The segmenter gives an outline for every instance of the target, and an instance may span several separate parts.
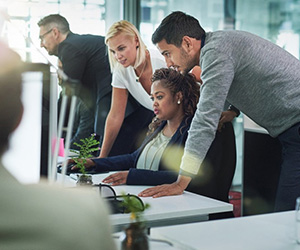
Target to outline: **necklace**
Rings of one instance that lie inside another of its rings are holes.
[[[141,72],[139,76],[136,76],[136,82],[139,82],[139,80],[143,73],[145,69],[147,62],[147,58],[146,60],[143,67]]]

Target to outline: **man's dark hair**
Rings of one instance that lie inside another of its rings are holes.
[[[69,24],[65,17],[62,16],[58,14],[51,14],[41,19],[38,23],[38,25],[39,27],[44,26],[49,27],[47,26],[57,27],[57,29],[62,33],[64,34],[71,31],[70,30]]]
[[[165,39],[168,44],[172,44],[178,47],[182,46],[181,45],[183,36],[188,36],[200,40],[205,35],[205,31],[200,25],[197,19],[180,11],[176,11],[165,17],[159,26],[155,31],[152,36],[152,40],[153,44],[156,44],[164,39]]]

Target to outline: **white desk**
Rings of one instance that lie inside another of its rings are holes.
[[[146,198],[141,198],[144,203],[150,203],[150,208],[145,211],[143,217],[147,222],[148,227],[154,227],[196,222],[208,220],[208,214],[232,211],[233,209],[232,204],[219,201],[185,191],[183,195],[157,198],[148,197]],[[115,232],[120,231],[130,223],[130,214],[114,214],[109,216]],[[136,186],[122,185],[113,187],[117,194],[128,193],[137,195],[140,192],[149,187],[145,186]],[[93,175],[93,180],[94,184],[100,183],[109,173]],[[70,178],[65,178],[69,185],[75,185],[75,180],[70,180]]]
[[[143,202],[150,204],[150,208],[145,211],[143,217],[147,222],[148,227],[154,227],[187,223],[203,221],[208,219],[208,215],[214,213],[225,212],[234,210],[232,204],[226,203],[188,192],[185,191],[183,195],[155,198],[150,197],[142,198]],[[109,216],[111,217],[111,221],[115,231],[120,231],[127,225],[130,223],[129,214],[116,214]],[[122,185],[113,187],[117,194],[128,193],[137,195],[140,192],[149,187],[145,186],[136,186]],[[96,184],[100,183],[105,177],[109,175],[107,172],[106,174],[93,175],[93,182]]]
[[[297,245],[295,238],[295,214],[294,210],[289,212],[275,213],[222,220],[188,224],[177,226],[171,226],[159,228],[155,228],[151,230],[151,235],[155,238],[162,238],[170,241],[174,243],[174,249],[189,249],[222,250],[226,249],[235,250],[291,250],[300,249],[300,245]]]

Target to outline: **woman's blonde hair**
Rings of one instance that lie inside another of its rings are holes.
[[[131,23],[125,20],[120,20],[122,21],[115,22],[109,29],[106,35],[105,40],[106,45],[108,45],[109,39],[110,39],[120,34],[128,35],[129,36],[133,38],[137,38],[139,45],[137,48],[137,53],[134,68],[136,68],[143,63],[146,59],[146,47],[140,36],[139,32],[135,26]],[[111,70],[113,71],[116,66],[117,62],[117,61],[112,52],[110,50],[108,53]]]

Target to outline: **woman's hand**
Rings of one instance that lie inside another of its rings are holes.
[[[120,171],[120,172],[113,174],[110,175],[104,179],[103,180],[102,182],[104,183],[108,183],[112,185],[113,186],[124,184],[126,184],[127,178],[129,171]]]
[[[91,159],[86,159],[87,162],[83,165],[88,169],[91,168],[93,166],[95,166],[94,160],[93,162]],[[69,159],[68,162],[68,164],[72,163],[76,163],[75,162],[73,159]],[[74,170],[78,168],[77,165],[76,165],[72,167],[71,170]]]

